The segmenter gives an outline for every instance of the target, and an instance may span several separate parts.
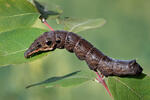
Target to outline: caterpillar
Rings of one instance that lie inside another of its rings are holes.
[[[65,31],[61,30],[63,31],[56,30],[58,31],[54,31],[46,32],[42,35],[37,38],[31,45],[24,54],[25,58],[29,58],[40,52],[51,51],[55,50],[57,48],[62,49],[66,48],[65,49],[72,53],[76,53],[74,54],[81,60],[85,60],[88,65],[90,69],[96,72],[98,71],[102,73],[105,76],[126,76],[139,75],[141,74],[143,70],[141,66],[135,61],[137,60],[117,60],[109,57],[104,54],[96,48],[90,43],[86,40],[76,34],[72,32]]]

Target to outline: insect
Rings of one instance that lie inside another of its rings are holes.
[[[52,51],[56,49],[57,48],[62,49],[66,48],[69,52],[73,53],[73,51],[80,60],[85,60],[91,70],[95,71],[95,72],[98,77],[96,77],[96,80],[103,85],[109,94],[111,96],[112,96],[106,84],[104,78],[103,80],[103,75],[108,76],[120,76],[135,75],[139,75],[141,74],[143,69],[141,67],[136,61],[137,60],[116,60],[109,57],[105,55],[100,51],[96,48],[90,43],[81,37],[76,34],[72,32],[62,31],[54,31],[52,27],[48,24],[44,18],[42,18],[42,22],[51,29],[51,32],[46,32],[42,35],[37,38],[31,45],[28,50],[24,53],[25,58],[29,58],[36,55],[36,54],[41,53],[47,51]],[[103,73],[100,76],[99,72]]]
[[[31,45],[24,55],[26,59],[27,58],[31,57],[37,53],[47,51],[51,51],[56,49],[57,48],[61,49],[65,48],[66,49],[70,52],[73,53],[73,51],[80,60],[85,60],[88,65],[90,69],[96,72],[99,71],[105,76],[121,76],[136,75],[140,75],[143,69],[141,67],[136,61],[137,60],[117,60],[109,57],[104,54],[96,48],[90,43],[81,37],[76,34],[72,32],[65,31],[61,31],[57,30],[59,31],[54,31],[46,32],[42,35],[37,38]]]

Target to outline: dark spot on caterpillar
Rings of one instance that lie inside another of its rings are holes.
[[[67,41],[70,41],[70,39],[71,38],[67,37]]]
[[[43,46],[38,42],[37,43],[37,47],[40,48]]]
[[[56,42],[58,45],[61,41],[61,38],[59,37],[56,38]]]
[[[57,42],[58,44],[62,41],[60,40],[56,40],[56,44]]]
[[[67,37],[65,42],[68,44],[70,43],[70,39],[71,38]]]
[[[47,41],[46,43],[49,47],[52,43],[52,41]]]
[[[40,45],[39,43],[37,47],[39,48],[42,47],[41,43]]]
[[[79,41],[78,45],[81,46],[81,43]]]

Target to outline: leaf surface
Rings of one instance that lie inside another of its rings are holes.
[[[42,28],[42,24],[39,19],[39,14],[36,9],[31,3],[26,0],[1,0],[0,3],[0,66],[2,66],[10,64],[16,64],[25,62],[31,60],[26,60],[24,57],[24,52],[34,40],[35,39],[41,34],[47,30],[43,27]]]
[[[150,100],[150,77],[145,75],[146,74],[143,74],[139,76],[129,77],[122,77],[124,78],[118,77],[109,77],[108,80],[108,85],[112,94],[114,98],[114,100]]]
[[[93,19],[79,18],[66,18],[63,20],[59,22],[65,25],[65,30],[67,30],[73,32],[79,32],[84,31],[90,29],[99,28],[103,26],[106,22],[105,20],[101,18]]]
[[[52,77],[44,81],[38,83],[32,84],[26,87],[28,88],[36,86],[52,87],[58,86],[65,87],[78,85],[91,80],[94,80],[95,76],[95,73],[93,71],[89,70],[85,70],[83,71],[79,71],[73,72],[69,74],[62,76],[60,76]]]

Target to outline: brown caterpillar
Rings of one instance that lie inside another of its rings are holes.
[[[81,60],[85,60],[91,70],[98,71],[99,71],[105,76],[122,76],[135,75],[139,75],[141,74],[143,69],[140,66],[136,61],[137,60],[119,60],[113,59],[105,55],[91,44],[87,41],[76,34],[72,32],[62,31],[49,31],[51,32],[46,32],[35,40],[31,45],[29,49],[24,53],[25,58],[28,58],[36,54],[37,53],[45,51],[53,50],[57,48],[61,49],[65,48],[70,52],[75,52],[76,56]]]

